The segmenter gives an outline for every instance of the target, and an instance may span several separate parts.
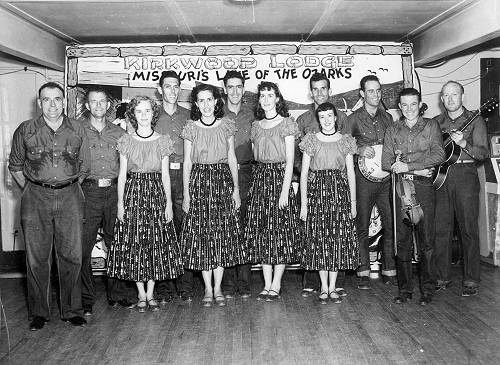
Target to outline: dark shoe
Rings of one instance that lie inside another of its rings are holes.
[[[361,276],[359,281],[358,284],[358,289],[364,290],[368,290],[372,288],[371,287],[370,278],[367,276]]]
[[[302,297],[306,297],[305,298],[312,296],[316,291],[313,289],[303,289],[301,293]]]
[[[233,292],[228,292],[225,294],[225,298],[228,299],[234,299],[235,295],[235,293]]]
[[[328,300],[329,297],[327,292],[322,291],[318,297],[319,302],[323,305],[327,304]]]
[[[347,293],[344,288],[336,288],[335,290],[337,294],[341,297],[343,297],[347,296]]]
[[[401,293],[400,295],[396,296],[393,300],[393,302],[397,304],[401,304],[405,303],[410,299],[412,299],[412,293]]]
[[[36,331],[42,329],[47,321],[46,319],[40,316],[35,316],[30,323],[30,330],[32,331]]]
[[[190,303],[193,301],[193,295],[189,293],[184,292],[182,293],[181,293],[180,297],[183,302]]]
[[[93,306],[84,306],[83,308],[83,312],[84,316],[91,316],[93,312],[92,307]]]
[[[478,294],[478,288],[476,287],[466,286],[463,288],[462,295],[464,297],[474,296]]]
[[[118,302],[113,300],[108,300],[108,305],[114,308],[116,308],[118,306]]]
[[[129,300],[123,299],[119,299],[117,303],[119,306],[131,309],[134,305],[134,303],[127,301]]]
[[[83,317],[79,316],[73,316],[75,317],[61,319],[65,322],[68,322],[74,326],[81,327],[85,327],[87,324],[87,322]]]
[[[218,306],[222,307],[226,305],[226,299],[224,295],[219,295],[215,296],[215,302]]]
[[[436,291],[439,291],[444,290],[452,286],[452,282],[451,280],[447,280],[443,281],[442,280],[438,280],[435,287]]]
[[[161,298],[160,303],[163,306],[167,305],[168,303],[172,302],[173,298],[173,296],[169,295],[168,296]]]
[[[148,309],[153,312],[159,311],[160,310],[158,302],[153,298],[148,300],[147,301]]]
[[[281,289],[278,291],[277,291],[270,289],[266,299],[267,302],[271,302],[277,300],[281,298]]]
[[[395,276],[393,276],[381,275],[382,281],[385,285],[389,285],[396,286],[398,285],[397,281],[397,277]]]
[[[266,301],[269,294],[269,290],[265,290],[265,289],[258,294],[256,299],[259,301]]]
[[[330,300],[331,301],[335,304],[339,304],[343,301],[342,300],[340,296],[336,290],[332,290],[328,295]]]
[[[432,296],[423,294],[425,295],[423,295],[420,297],[419,302],[420,305],[425,306],[431,302],[432,300]]]
[[[243,299],[247,299],[251,297],[251,293],[249,292],[242,292],[240,295],[241,298]]]

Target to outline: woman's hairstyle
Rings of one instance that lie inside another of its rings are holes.
[[[160,106],[156,102],[156,101],[147,96],[140,95],[133,98],[128,104],[126,114],[130,122],[134,129],[137,129],[138,123],[135,116],[135,109],[141,101],[147,101],[150,103],[153,113],[151,124],[153,131],[158,121],[160,113]]]
[[[224,116],[224,108],[223,110],[224,104],[221,95],[220,91],[215,86],[208,84],[200,84],[193,88],[191,95],[191,104],[192,102],[190,116],[193,121],[199,120],[201,118],[202,114],[196,103],[198,100],[198,94],[203,91],[210,91],[212,94],[216,102],[214,110],[214,114],[215,118],[220,118]]]
[[[332,103],[328,102],[326,102],[321,104],[317,107],[317,108],[315,112],[316,118],[320,128],[321,130],[321,124],[319,118],[319,113],[327,111],[332,110],[336,118],[338,115],[337,111],[335,107]],[[337,123],[335,123],[335,130],[337,130]]]
[[[265,118],[265,112],[262,108],[260,104],[260,97],[263,90],[269,91],[273,91],[278,99],[276,106],[276,112],[283,117],[289,117],[290,115],[288,111],[288,108],[284,99],[276,83],[263,81],[258,86],[257,101],[254,112],[255,117],[260,120]]]

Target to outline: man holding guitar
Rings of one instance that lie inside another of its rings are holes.
[[[360,248],[360,259],[361,263],[358,269],[359,278],[358,289],[371,289],[369,274],[370,270],[369,241],[369,229],[371,212],[376,203],[380,214],[384,231],[382,239],[382,277],[385,283],[397,285],[393,245],[393,225],[391,215],[391,205],[390,201],[391,185],[389,174],[382,171],[381,166],[381,155],[383,142],[386,129],[393,124],[392,116],[381,107],[381,85],[379,79],[373,75],[369,75],[362,78],[360,82],[360,95],[364,99],[363,106],[349,115],[342,132],[349,134],[356,138],[358,149],[358,156],[355,169],[356,177],[357,212],[356,223]],[[374,168],[366,169],[360,167],[371,160],[385,176],[378,178],[374,174]]]
[[[434,264],[437,281],[436,290],[444,289],[450,285],[451,243],[454,231],[454,223],[455,215],[460,228],[459,232],[463,248],[463,285],[462,296],[477,295],[480,277],[480,257],[478,223],[479,209],[479,191],[480,187],[477,171],[477,163],[487,158],[489,154],[486,125],[479,113],[474,113],[463,107],[464,89],[462,85],[455,81],[449,81],[443,87],[441,93],[441,99],[446,111],[433,119],[439,123],[442,133],[449,133],[452,142],[459,155],[457,162],[450,166],[442,186],[435,192],[436,202],[436,235],[435,239]],[[452,153],[451,148],[446,147],[447,156]],[[464,129],[465,124],[470,124]]]

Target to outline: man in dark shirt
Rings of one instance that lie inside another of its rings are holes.
[[[315,133],[320,131],[319,123],[317,120],[315,112],[318,106],[328,101],[332,94],[332,90],[330,86],[330,81],[323,73],[314,73],[309,80],[311,96],[314,102],[307,111],[300,115],[297,119],[298,126],[301,133],[301,137],[308,133]],[[320,283],[317,271],[304,271],[302,296],[307,297],[319,289]],[[300,174],[302,163],[302,154],[298,146],[299,139],[296,143],[294,163],[294,181],[298,181]],[[345,291],[343,290],[344,272],[339,272],[337,279],[337,292],[341,295],[345,295]],[[341,130],[346,118],[346,114],[337,109],[337,129]],[[300,193],[297,198],[300,199]]]
[[[415,224],[417,252],[419,256],[419,263],[420,289],[421,293],[420,304],[425,305],[431,301],[434,290],[435,280],[432,273],[431,262],[434,244],[434,189],[432,183],[432,168],[442,162],[444,158],[444,153],[441,134],[437,122],[420,116],[421,99],[419,92],[412,88],[405,88],[400,92],[399,104],[403,117],[386,129],[382,157],[382,169],[396,173],[397,189],[404,192],[403,184],[407,187],[407,197],[414,197],[415,203],[420,204],[421,211],[416,209],[408,212],[409,216],[401,210],[402,205],[400,197],[396,197],[396,215],[397,269],[399,293],[394,299],[394,303],[401,304],[412,298],[413,285],[412,276],[412,232],[411,223]],[[415,220],[409,222],[410,213],[420,213],[424,215],[419,221]]]
[[[80,271],[82,262],[82,231],[84,211],[84,197],[79,182],[84,179],[89,170],[88,143],[83,127],[79,122],[70,119],[63,114],[64,104],[64,92],[61,86],[55,83],[50,82],[41,86],[38,95],[38,104],[43,111],[40,117],[23,122],[14,132],[9,162],[9,169],[16,181],[23,190],[21,201],[21,220],[26,248],[27,270],[28,304],[31,330],[40,330],[50,318],[50,306],[52,295],[50,287],[50,275],[53,249],[57,264],[59,277],[61,318],[76,326],[83,326],[87,324],[82,314]]]
[[[180,238],[182,220],[184,214],[182,209],[183,195],[183,140],[181,137],[182,130],[190,116],[190,111],[178,105],[178,100],[180,88],[180,76],[174,71],[164,71],[160,77],[158,91],[162,97],[162,109],[155,131],[161,134],[168,134],[171,138],[174,144],[174,152],[169,158],[170,166],[171,193],[173,202],[174,222],[178,238]],[[188,303],[192,302],[193,296],[193,288],[194,284],[193,271],[184,269],[184,274],[176,279],[177,291],[183,301]],[[156,292],[163,305],[172,300],[176,292],[174,280],[166,280],[158,283],[156,287]]]
[[[486,126],[484,121],[480,115],[463,131],[459,131],[467,122],[473,113],[463,107],[464,88],[461,84],[451,80],[442,87],[441,99],[446,111],[434,118],[439,125],[442,132],[451,133],[451,138],[462,150],[459,160],[450,167],[444,185],[435,193],[436,199],[436,245],[434,255],[434,267],[437,278],[437,290],[446,289],[451,283],[450,271],[451,251],[451,242],[454,231],[454,221],[456,216],[459,227],[459,232],[464,253],[463,284],[462,296],[477,295],[480,277],[480,257],[478,223],[479,207],[479,191],[480,187],[477,171],[477,163],[486,159],[489,155]]]
[[[255,118],[251,107],[242,102],[245,90],[244,88],[245,80],[240,71],[228,71],[223,79],[227,98],[224,108],[224,116],[235,120],[237,131],[235,135],[235,152],[238,164],[238,179],[241,202],[240,213],[240,218],[243,225],[246,223],[247,203],[247,198],[251,180],[253,157],[252,145],[250,140],[251,124]],[[225,268],[223,279],[223,288],[226,298],[231,299],[238,291],[242,298],[248,298],[251,294],[250,288],[251,270],[251,264],[239,265],[233,268]]]
[[[358,162],[360,158],[369,159],[376,158],[380,159],[382,155],[376,156],[374,146],[382,146],[386,129],[393,124],[393,117],[381,107],[381,85],[379,79],[373,75],[369,75],[362,78],[360,82],[360,94],[364,101],[363,106],[352,113],[347,119],[342,132],[349,134],[356,138],[358,148],[355,171],[356,175],[356,185],[357,209],[356,224],[360,249],[360,265],[357,271],[359,278],[358,289],[371,289],[370,279],[369,228],[372,210],[376,203],[380,215],[384,231],[380,242],[382,246],[382,268],[381,272],[384,283],[397,285],[393,243],[393,229],[390,198],[391,190],[391,184],[389,176],[385,181],[371,181],[361,173]]]
[[[126,132],[120,127],[106,120],[106,113],[110,106],[109,100],[105,89],[101,87],[92,87],[87,90],[85,105],[91,115],[82,122],[89,143],[90,153],[90,173],[81,185],[85,196],[85,219],[83,227],[84,234],[83,239],[82,268],[81,276],[82,280],[82,304],[85,315],[91,315],[93,306],[95,302],[95,284],[91,264],[91,254],[96,241],[98,230],[102,226],[102,234],[105,244],[109,248],[114,236],[114,228],[117,212],[117,178],[119,170],[119,154],[117,150],[117,140]],[[113,278],[107,278],[107,287],[108,303],[113,306],[117,304],[129,307],[136,297],[136,291],[130,283]]]

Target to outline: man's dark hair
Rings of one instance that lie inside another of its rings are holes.
[[[312,89],[312,83],[324,80],[327,82],[327,86],[329,90],[330,88],[330,80],[324,74],[317,72],[315,72],[310,78],[309,82],[311,91]]]
[[[360,89],[364,91],[365,91],[365,87],[367,82],[371,81],[375,81],[379,83],[379,85],[381,84],[380,81],[377,76],[373,75],[366,75],[368,76],[364,76],[360,81]]]
[[[202,115],[202,114],[196,103],[198,99],[198,94],[203,91],[210,91],[212,94],[216,102],[214,110],[214,115],[216,119],[224,117],[224,104],[219,89],[212,85],[208,84],[199,84],[192,89],[191,96],[191,107],[190,116],[193,121],[200,120]]]
[[[165,78],[174,78],[178,80],[179,86],[181,82],[180,77],[175,71],[169,70],[167,71],[163,71],[159,80],[159,86],[161,87],[163,86],[163,82]]]
[[[418,101],[421,102],[421,95],[419,91],[414,88],[406,88],[402,89],[399,95],[399,101],[401,101],[401,97],[406,96],[414,95],[418,97]]]
[[[126,118],[126,114],[128,103],[124,102],[121,103],[116,105],[116,118],[120,119],[124,119]]]
[[[40,87],[38,92],[38,96],[40,99],[42,90],[47,88],[50,89],[59,89],[62,93],[62,94],[64,98],[65,94],[63,87],[59,84],[55,82],[47,82]]]
[[[103,87],[99,85],[94,85],[96,86],[90,86],[87,90],[85,96],[85,102],[88,102],[89,100],[90,93],[94,92],[97,93],[101,93],[105,94],[106,97],[109,101],[109,98],[108,91]]]
[[[229,79],[234,78],[240,79],[242,82],[243,87],[245,84],[245,80],[241,72],[239,71],[234,70],[230,70],[228,71],[227,71],[223,79],[224,85],[227,86],[227,83]]]

